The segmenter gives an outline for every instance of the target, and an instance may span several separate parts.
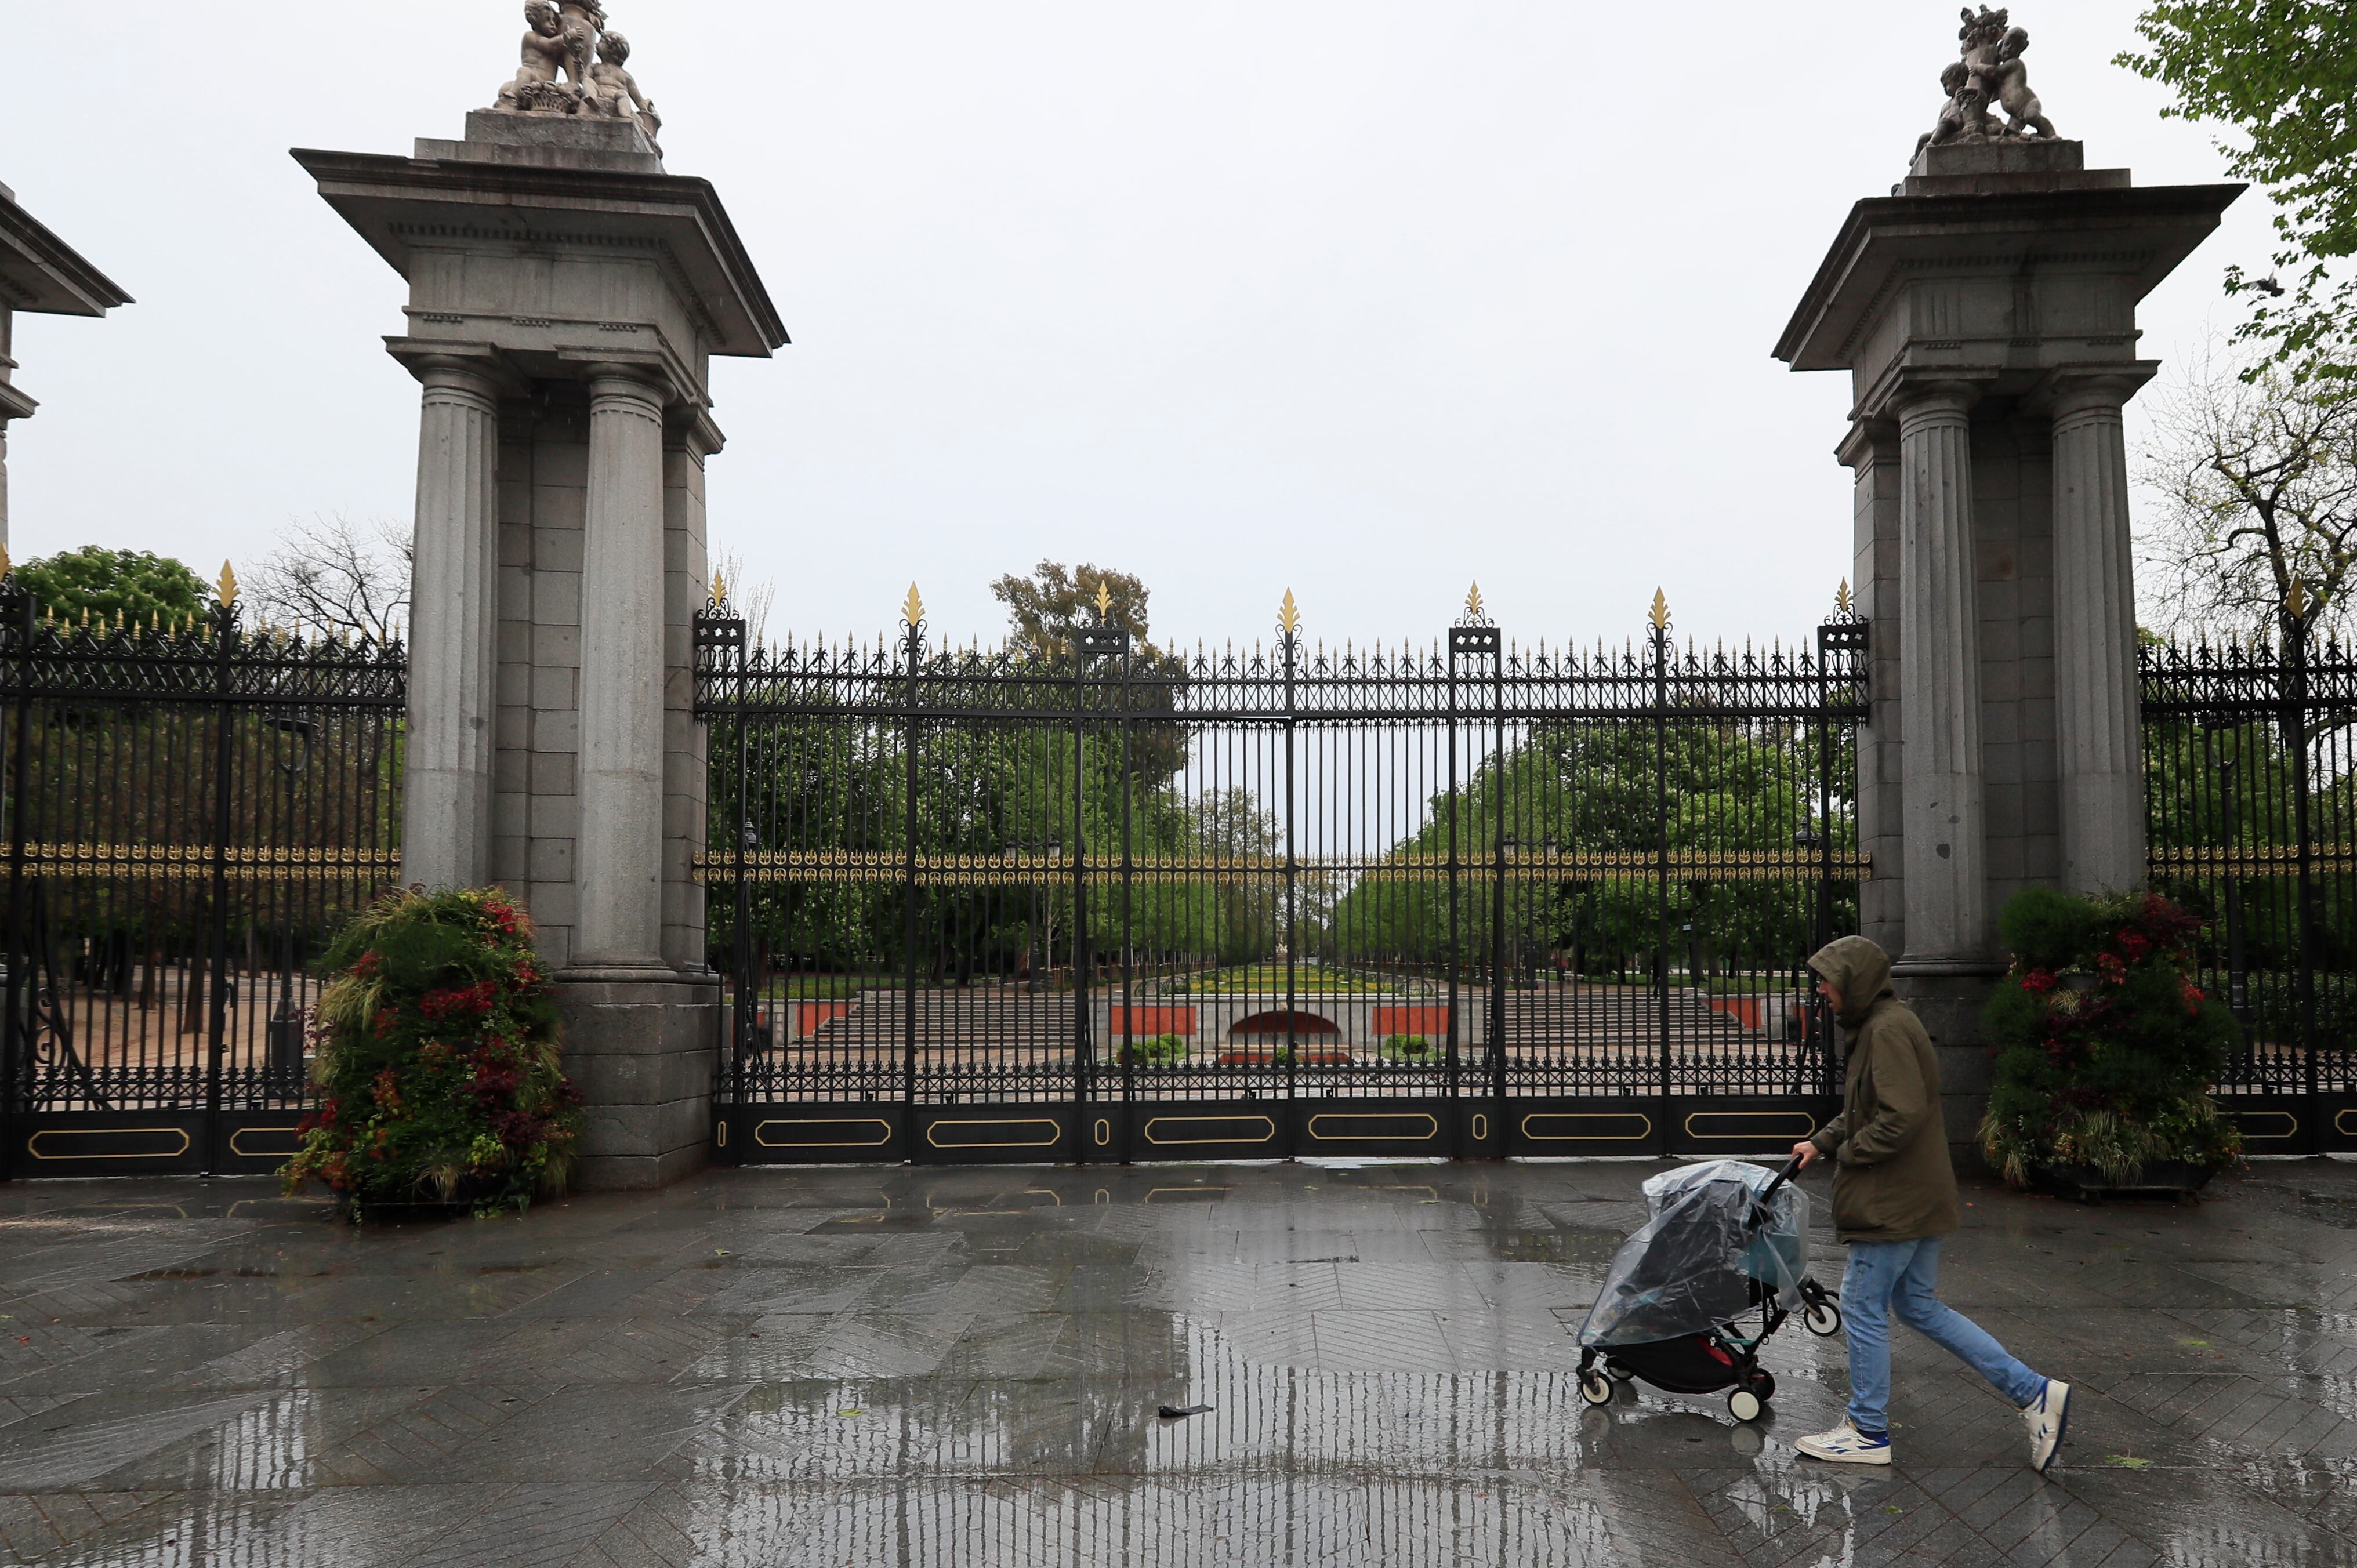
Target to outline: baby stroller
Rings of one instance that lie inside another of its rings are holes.
[[[1790,1184],[1797,1161],[1776,1172],[1748,1162],[1718,1159],[1653,1176],[1643,1185],[1652,1218],[1620,1247],[1579,1336],[1581,1394],[1591,1406],[1609,1403],[1616,1381],[1638,1379],[1667,1391],[1695,1394],[1727,1391],[1729,1413],[1743,1423],[1761,1416],[1775,1388],[1772,1374],[1757,1365],[1759,1348],[1781,1325],[1796,1302],[1810,1333],[1830,1337],[1842,1327],[1837,1298],[1807,1275],[1808,1199]],[[1757,1333],[1746,1334],[1738,1325],[1757,1313]]]

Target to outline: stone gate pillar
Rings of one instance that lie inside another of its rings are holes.
[[[1873,868],[1860,900],[1864,932],[1900,957],[1895,979],[1940,1046],[1950,1140],[1972,1145],[1985,1105],[1988,1069],[1977,1026],[1992,978],[2003,969],[1995,916],[2027,882],[2123,889],[2144,880],[2144,819],[2121,405],[2157,367],[2136,356],[2136,305],[2212,231],[2243,186],[2135,188],[2126,170],[2086,170],[2078,142],[2007,135],[1992,122],[1977,132],[1921,148],[1903,182],[1853,207],[1774,351],[1795,370],[1846,370],[1853,379],[1851,428],[1837,453],[1857,476],[1853,570],[1868,630],[1871,690],[1858,760],[1860,833]],[[1968,81],[1943,119],[1943,135],[1978,113]]]
[[[569,1069],[588,1101],[579,1176],[589,1187],[656,1186],[701,1165],[711,1134],[709,1091],[720,1014],[718,980],[705,961],[702,893],[691,868],[702,844],[705,757],[693,714],[692,622],[706,590],[704,464],[723,444],[711,417],[707,370],[712,355],[765,357],[787,340],[773,306],[710,184],[665,172],[646,115],[626,96],[581,101],[567,83],[538,78],[529,38],[525,71],[454,141],[419,140],[413,157],[296,150],[322,195],[408,282],[407,329],[386,344],[423,383],[404,854],[406,878],[443,886],[497,880],[523,897],[557,976]]]

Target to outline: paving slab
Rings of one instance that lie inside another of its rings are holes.
[[[1822,1466],[1794,1454],[1792,1439],[1837,1420],[1848,1390],[1842,1346],[1787,1327],[1762,1354],[1779,1386],[1768,1417],[1738,1425],[1718,1402],[1630,1388],[1592,1410],[1577,1389],[1577,1327],[1657,1165],[1621,1163],[714,1171],[664,1192],[583,1196],[516,1218],[339,1226],[322,1205],[242,1180],[27,1183],[0,1188],[0,1563],[51,1565],[626,1565],[1760,1564],[2357,1565],[2357,1164],[2260,1164],[2195,1206],[2078,1206],[1968,1183],[1964,1230],[1943,1249],[1943,1291],[2033,1365],[2078,1385],[2071,1439],[2050,1476],[2028,1472],[2018,1417],[1975,1376],[1909,1332],[1896,1338],[1895,1465],[1885,1472]],[[1842,1266],[1815,1176],[1814,1273],[1834,1284]]]

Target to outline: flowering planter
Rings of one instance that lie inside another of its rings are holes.
[[[2190,1197],[2218,1167],[2239,1158],[2241,1136],[2208,1092],[2240,1036],[2233,1014],[2197,985],[2195,954],[2204,923],[2156,894],[2083,897],[2036,885],[2015,895],[1999,923],[2014,962],[1994,991],[1985,1015],[1985,1036],[1998,1052],[1982,1133],[1983,1154],[2009,1184],[2082,1198],[2134,1194]],[[2140,1172],[2127,1182],[2105,1176],[2105,1169]]]
[[[2216,1173],[2218,1167],[2179,1161],[2150,1164],[2133,1180],[2116,1181],[2093,1166],[2043,1165],[2037,1167],[2034,1179],[2036,1189],[2054,1196],[2089,1202],[2114,1197],[2167,1197],[2179,1202],[2190,1201]]]

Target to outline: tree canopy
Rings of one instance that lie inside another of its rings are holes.
[[[2235,134],[2219,144],[2233,174],[2260,183],[2276,205],[2276,270],[2291,273],[2291,287],[2230,270],[2228,290],[2249,297],[2255,309],[2242,335],[2264,342],[2298,377],[2357,378],[2357,278],[2332,265],[2357,253],[2357,7],[2343,0],[2167,0],[2147,6],[2136,25],[2147,48],[2121,53],[2115,62],[2176,91],[2178,101],[2164,115],[2217,124]]]
[[[91,617],[113,619],[118,613],[142,622],[155,615],[169,620],[198,613],[212,602],[213,593],[191,568],[177,559],[142,551],[115,550],[94,544],[28,561],[14,569],[14,576],[43,609],[61,618],[79,618],[86,609]]]

